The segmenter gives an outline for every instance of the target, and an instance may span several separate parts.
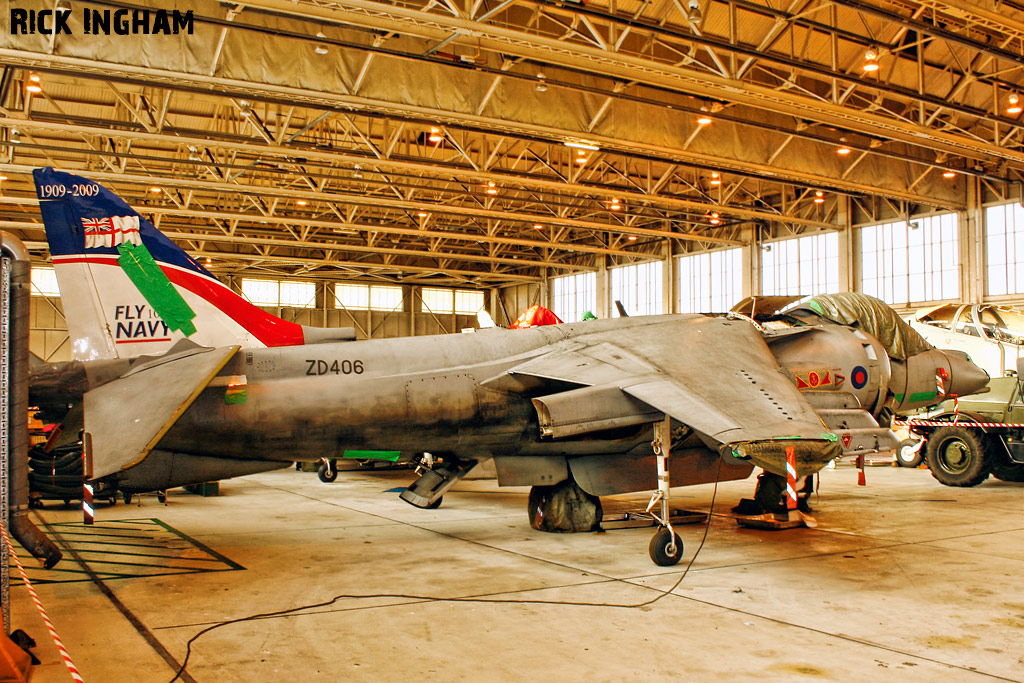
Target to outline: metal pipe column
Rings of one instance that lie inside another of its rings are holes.
[[[8,262],[10,277],[9,375],[8,380],[9,394],[7,422],[9,428],[7,457],[9,492],[8,490],[9,531],[29,553],[40,560],[46,568],[52,568],[62,557],[62,553],[53,542],[34,525],[28,517],[28,396],[30,277],[30,261],[28,252],[21,240],[7,233],[0,232],[0,254]]]

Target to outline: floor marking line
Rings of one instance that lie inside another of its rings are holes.
[[[72,556],[83,568],[100,591],[127,620],[155,651],[170,667],[172,671],[177,671],[181,665],[156,637],[129,608],[125,605],[103,581],[81,558],[75,550],[69,547],[68,551]],[[58,540],[62,540],[60,533],[55,527],[50,525],[37,509],[34,513]],[[181,679],[187,683],[199,683],[186,672],[182,672]]]

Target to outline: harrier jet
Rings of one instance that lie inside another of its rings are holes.
[[[591,529],[600,523],[600,496],[657,489],[663,493],[662,524],[649,549],[656,562],[672,565],[682,555],[682,545],[666,519],[670,470],[672,486],[744,479],[758,466],[771,476],[785,477],[788,450],[799,478],[813,473],[847,450],[892,448],[896,442],[885,421],[892,412],[981,389],[988,377],[961,355],[933,350],[879,301],[863,307],[862,297],[821,299],[766,328],[742,316],[672,315],[622,318],[512,330],[495,328],[442,336],[338,341],[266,315],[227,288],[118,197],[91,180],[47,168],[34,171],[38,197],[78,360],[36,373],[32,401],[46,406],[82,401],[93,479],[110,478],[124,491],[149,491],[269,470],[297,461],[346,458],[417,461],[425,451],[433,456],[401,498],[418,507],[431,507],[479,461],[494,460],[500,486],[532,486],[528,513],[535,528],[564,531]],[[130,357],[121,348],[160,348],[158,354]]]

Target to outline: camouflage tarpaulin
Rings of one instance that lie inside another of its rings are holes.
[[[866,333],[879,341],[886,349],[889,355],[899,360],[905,360],[909,357],[933,348],[922,336],[911,328],[889,305],[878,299],[860,293],[839,293],[816,296],[801,304],[796,310],[809,310],[823,317],[843,325],[858,327]]]

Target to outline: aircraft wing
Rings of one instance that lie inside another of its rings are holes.
[[[576,345],[539,356],[511,369],[509,374],[522,374],[584,385],[580,388],[534,399],[543,431],[554,438],[652,421],[652,414],[664,413],[691,427],[703,437],[706,444],[784,476],[786,447],[792,446],[796,452],[798,476],[808,475],[842,453],[835,434],[831,433],[779,366],[760,333],[746,322],[719,318],[681,318],[669,326],[625,328],[616,333],[614,341],[600,338],[589,344],[581,340]]]
[[[84,394],[84,430],[92,436],[92,478],[99,478],[127,468],[140,462],[153,450],[160,440],[238,350],[238,346],[221,348],[194,347],[184,351],[156,357],[134,366],[121,377]]]

